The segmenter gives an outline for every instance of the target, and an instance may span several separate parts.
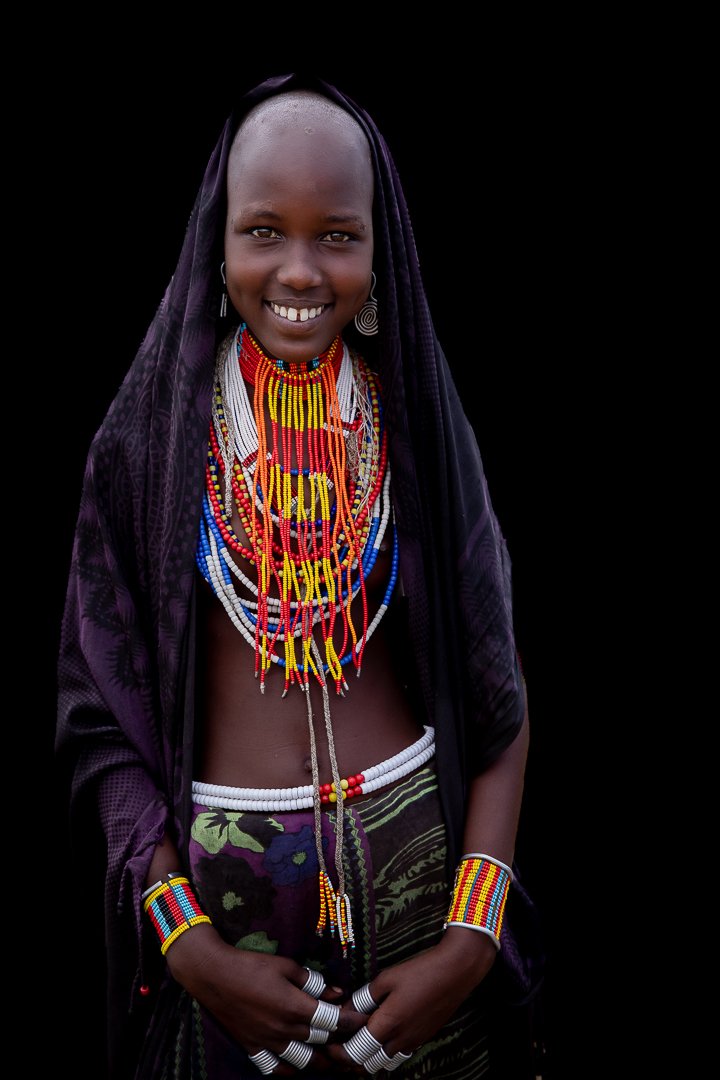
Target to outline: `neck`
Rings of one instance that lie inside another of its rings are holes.
[[[269,354],[248,329],[246,324],[242,324],[237,331],[236,345],[240,367],[243,377],[248,383],[255,383],[259,367],[269,367],[282,377],[306,379],[319,374],[329,363],[337,376],[342,358],[341,337],[337,336],[323,353],[305,362],[291,362]]]

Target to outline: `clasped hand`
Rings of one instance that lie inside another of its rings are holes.
[[[446,932],[437,945],[382,972],[347,999],[340,989],[326,986],[321,975],[286,958],[236,950],[218,939],[194,961],[174,948],[167,953],[173,974],[246,1050],[261,1074],[288,1077],[309,1066],[319,1072],[330,1070],[361,1074],[395,1070],[440,1029],[490,970],[496,954],[494,946],[487,937],[461,928]],[[197,949],[200,927],[182,937],[194,940]]]

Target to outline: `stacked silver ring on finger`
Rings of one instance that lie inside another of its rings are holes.
[[[328,1040],[330,1032],[326,1030],[311,1026],[310,1029],[310,1036],[304,1041],[309,1045],[318,1045],[325,1044]]]
[[[312,1057],[313,1051],[311,1046],[296,1040],[291,1040],[279,1056],[284,1060],[298,1069],[302,1069],[306,1067]]]
[[[310,1021],[310,1027],[320,1028],[329,1032],[334,1032],[337,1028],[340,1015],[340,1006],[327,1002],[319,1001],[316,1009]]]
[[[275,1068],[279,1063],[279,1058],[269,1050],[263,1049],[252,1055],[248,1055],[249,1058],[262,1074],[267,1075],[272,1074]]]
[[[408,1060],[413,1055],[409,1053],[398,1052],[391,1057],[385,1052],[384,1048],[382,1048],[364,1062],[364,1068],[370,1075],[375,1074],[381,1070],[392,1071],[399,1067],[402,1063]]]
[[[369,988],[369,982],[358,989],[353,993],[351,998],[353,1006],[357,1011],[369,1014],[378,1008],[378,1004],[371,995]]]
[[[353,1060],[358,1064],[363,1064],[372,1056],[382,1049],[382,1045],[370,1032],[368,1028],[365,1026],[356,1031],[344,1044],[344,1049]]]
[[[326,987],[326,983],[322,975],[318,971],[305,967],[308,972],[308,976],[306,981],[302,988],[307,993],[318,999]]]

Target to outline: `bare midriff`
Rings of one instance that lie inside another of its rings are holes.
[[[312,773],[306,694],[294,684],[283,698],[285,677],[283,669],[274,663],[267,674],[264,694],[255,675],[255,651],[234,626],[219,600],[213,596],[205,582],[201,582],[199,612],[199,720],[203,734],[194,779],[207,783],[241,787],[281,787],[302,786],[311,783]],[[386,620],[381,621],[366,646],[359,678],[352,662],[343,667],[348,688],[342,696],[337,694],[334,682],[328,681],[328,691],[333,733],[340,777],[351,776],[402,751],[423,735],[422,719],[414,712],[406,686],[410,677]],[[322,693],[316,678],[311,677],[310,696],[313,711],[320,784],[332,781]],[[382,600],[390,572],[390,544],[389,539],[366,583],[370,622]],[[351,606],[356,628],[363,616],[359,597]]]

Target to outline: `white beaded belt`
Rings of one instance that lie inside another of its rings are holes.
[[[193,781],[192,786],[193,798],[204,805],[232,810],[272,812],[312,808],[314,804],[314,794],[312,785],[283,788],[240,788],[209,784]],[[369,793],[398,780],[425,764],[435,754],[434,728],[426,726],[424,735],[412,745],[382,763],[363,770],[358,774],[341,781],[343,799]],[[325,784],[320,787],[321,802],[337,802],[335,784]]]

